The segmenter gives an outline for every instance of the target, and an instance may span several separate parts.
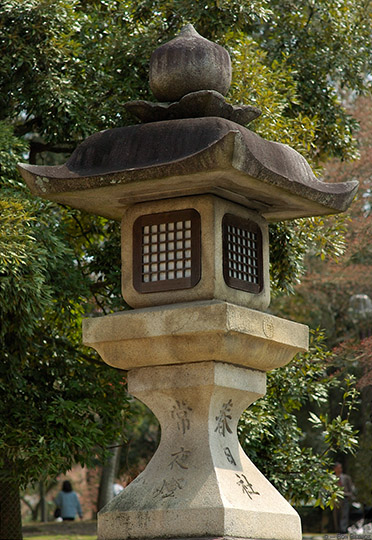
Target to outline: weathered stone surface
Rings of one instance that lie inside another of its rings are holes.
[[[270,302],[269,249],[268,225],[256,212],[252,212],[241,206],[210,195],[194,197],[187,197],[134,205],[124,214],[122,222],[122,294],[127,303],[132,307],[136,308],[185,302],[216,299],[257,309],[265,310]],[[179,210],[190,208],[195,209],[201,215],[201,280],[192,288],[142,294],[135,289],[133,282],[133,224],[139,216],[149,214]],[[223,271],[222,221],[223,216],[228,213],[243,218],[252,220],[260,225],[263,243],[262,247],[263,257],[263,290],[259,293],[251,293],[229,287],[224,280]]]
[[[176,101],[186,94],[200,90],[215,90],[225,95],[229,90],[231,82],[231,61],[228,52],[222,47],[200,36],[191,24],[183,28],[177,37],[155,50],[151,56],[149,73],[150,87],[156,98],[160,101]]]
[[[20,164],[19,169],[34,194],[113,219],[121,219],[126,207],[137,202],[206,193],[212,193],[259,211],[269,221],[288,219],[304,216],[331,214],[344,211],[351,202],[359,182],[353,181],[336,184],[328,184],[316,179],[305,159],[287,145],[267,141],[245,128],[233,122],[220,118],[210,117],[159,122],[114,129],[95,134],[84,141],[75,151],[65,165],[52,167]]]
[[[308,344],[308,327],[264,313],[225,302],[212,301],[210,302],[194,302],[134,310],[97,318],[91,318],[83,320],[83,340],[85,345],[93,347],[107,364],[117,368],[127,370],[139,367],[187,363],[194,363],[212,360],[248,367],[260,371],[267,371],[287,364],[296,353],[307,350]]]
[[[301,528],[299,516],[256,468],[243,452],[236,435],[237,423],[242,410],[265,393],[265,371],[286,364],[296,352],[306,350],[308,342],[308,327],[245,308],[223,302],[196,302],[136,310],[84,321],[83,330],[84,343],[95,348],[109,365],[128,370],[128,390],[154,410],[162,426],[162,438],[159,448],[144,472],[98,514],[98,540],[122,540],[142,538],[229,537],[253,539],[301,540]]]
[[[210,537],[223,536],[252,539],[301,540],[301,528],[299,516],[247,458],[239,444],[236,433],[239,416],[248,405],[265,394],[265,373],[216,362],[204,362],[195,364],[136,369],[128,373],[128,390],[152,409],[161,423],[162,436],[159,448],[144,472],[100,512],[98,518],[98,540],[120,540],[141,538]]]
[[[213,116],[227,119],[242,125],[246,125],[255,119],[262,113],[258,108],[248,105],[239,105],[237,106],[229,104],[221,94],[212,90],[201,90],[203,91],[193,92],[186,95],[176,102],[170,103],[157,103],[139,100],[125,103],[125,108],[135,117],[144,122],[151,122],[187,118],[209,117]]]

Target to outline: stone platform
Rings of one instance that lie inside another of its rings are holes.
[[[242,306],[220,301],[202,301],[133,310],[103,317],[86,319],[83,322],[83,336],[84,344],[95,348],[105,362],[114,367],[127,370],[139,367],[199,362],[211,360],[243,366],[262,371],[267,371],[287,364],[297,352],[308,350],[308,326],[293,322]]]

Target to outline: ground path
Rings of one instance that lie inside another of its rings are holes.
[[[29,537],[47,535],[68,535],[93,536],[97,534],[97,521],[82,521],[69,522],[55,522],[41,523],[37,522],[23,526],[23,535]],[[359,540],[361,537],[346,535],[342,535],[330,534],[326,535],[309,533],[303,535],[303,540]],[[371,536],[366,535],[364,540],[372,540]]]
[[[93,536],[97,534],[97,521],[79,521],[67,522],[56,522],[56,521],[44,523],[38,523],[38,522],[26,525],[22,529],[24,537],[25,536],[58,535],[64,535],[62,534],[71,535],[75,534],[78,535],[84,535]]]

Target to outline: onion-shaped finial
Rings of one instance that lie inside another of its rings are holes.
[[[164,102],[170,102],[178,100],[189,93],[201,90],[214,90],[224,95],[228,92],[231,82],[231,62],[229,54],[223,47],[200,36],[190,23],[181,30],[177,37],[161,46],[154,51],[150,60],[150,87],[157,100]]]

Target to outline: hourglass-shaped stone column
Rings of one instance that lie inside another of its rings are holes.
[[[307,329],[302,325],[231,304],[211,302],[141,310],[85,321],[84,331],[85,343],[95,347],[108,364],[129,368],[128,379],[129,392],[148,405],[160,421],[162,434],[160,446],[144,472],[98,514],[98,536],[99,540],[119,540],[145,538],[214,538],[223,536],[254,539],[299,540],[302,536],[299,516],[246,456],[239,444],[237,436],[237,422],[242,411],[266,392],[266,369],[287,363],[296,351],[305,349],[307,344]],[[159,365],[161,357],[164,365]]]
[[[300,520],[296,513],[263,476],[245,455],[239,444],[236,431],[239,416],[248,405],[266,393],[266,373],[222,363],[202,362],[203,363],[143,368],[131,371],[129,375],[129,391],[151,407],[162,425],[162,438],[159,448],[144,472],[101,512],[99,523],[99,539],[116,539],[149,537],[222,536],[257,538],[300,538]]]

